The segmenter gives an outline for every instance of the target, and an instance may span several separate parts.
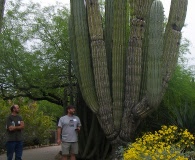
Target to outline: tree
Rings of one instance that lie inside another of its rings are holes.
[[[76,93],[76,80],[72,70],[69,51],[68,26],[69,10],[58,5],[46,7],[40,10],[41,5],[32,3],[27,5],[20,2],[19,0],[15,2],[10,2],[9,7],[6,11],[5,18],[5,23],[2,32],[1,41],[3,42],[0,46],[0,57],[1,55],[0,64],[0,75],[1,97],[5,100],[17,97],[27,97],[34,100],[45,100],[62,106],[65,105],[68,96],[70,97]]]
[[[1,32],[2,24],[3,20],[4,10],[5,4],[5,0],[0,0],[0,34]]]
[[[111,141],[113,150],[112,159],[116,158],[115,151],[118,145],[125,144],[130,141],[139,124],[146,117],[158,107],[163,97],[174,69],[177,63],[181,34],[181,30],[184,24],[188,1],[172,0],[168,22],[164,32],[163,19],[163,8],[162,3],[158,0],[151,0],[139,1],[129,0],[115,1],[105,0],[105,29],[102,24],[103,24],[99,8],[98,0],[88,0],[84,1],[76,0],[71,0],[71,36],[73,59],[75,66],[76,73],[82,94],[86,102],[91,109],[97,116],[103,130],[107,137]],[[130,29],[129,38],[127,31],[128,21],[130,25]]]

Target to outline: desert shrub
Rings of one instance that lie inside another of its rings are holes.
[[[188,160],[189,157],[194,148],[194,143],[195,137],[186,129],[184,130],[179,128],[175,126],[171,126],[167,127],[168,126],[162,126],[161,130],[157,131],[154,133],[149,132],[149,133],[144,134],[141,138],[137,138],[135,142],[134,143],[130,143],[126,149],[124,150],[123,155],[124,160],[141,160],[139,159],[148,160],[161,160],[159,159],[166,160]]]

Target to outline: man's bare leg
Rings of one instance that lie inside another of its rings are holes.
[[[62,155],[62,160],[68,160],[68,156],[66,155]]]
[[[70,159],[71,160],[76,160],[76,158],[74,154],[71,154]]]

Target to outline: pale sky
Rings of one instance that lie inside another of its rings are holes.
[[[195,22],[193,15],[194,15],[195,0],[188,0],[188,9],[185,23],[186,25],[187,26],[182,29],[183,35],[183,37],[187,38],[191,43],[190,49],[191,53],[192,54],[187,56],[189,60],[189,65],[195,65],[195,59],[193,61],[193,58],[195,58]],[[50,4],[55,4],[56,2],[57,1],[66,5],[69,7],[70,0],[33,0],[31,1],[36,2],[41,3],[41,4],[46,6]],[[161,0],[163,4],[165,12],[165,16],[168,17],[169,10],[170,6],[171,0]],[[25,1],[29,1],[31,0],[27,0]]]
[[[183,37],[187,38],[191,43],[190,48],[191,55],[189,55],[187,56],[189,60],[189,65],[195,65],[195,21],[193,16],[194,14],[195,0],[188,0],[188,9],[185,23],[186,25],[187,26],[182,29],[183,35]],[[171,0],[161,0],[163,4],[165,12],[166,17],[168,17],[169,10],[170,6]],[[40,1],[46,5],[49,3],[51,4],[55,4],[56,0],[34,0],[39,2],[41,2]],[[57,0],[60,2],[64,4],[69,5],[70,0]],[[193,59],[194,57],[194,61]]]

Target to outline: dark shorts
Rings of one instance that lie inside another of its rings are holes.
[[[62,142],[61,146],[62,150],[62,155],[77,154],[78,154],[78,142]]]

